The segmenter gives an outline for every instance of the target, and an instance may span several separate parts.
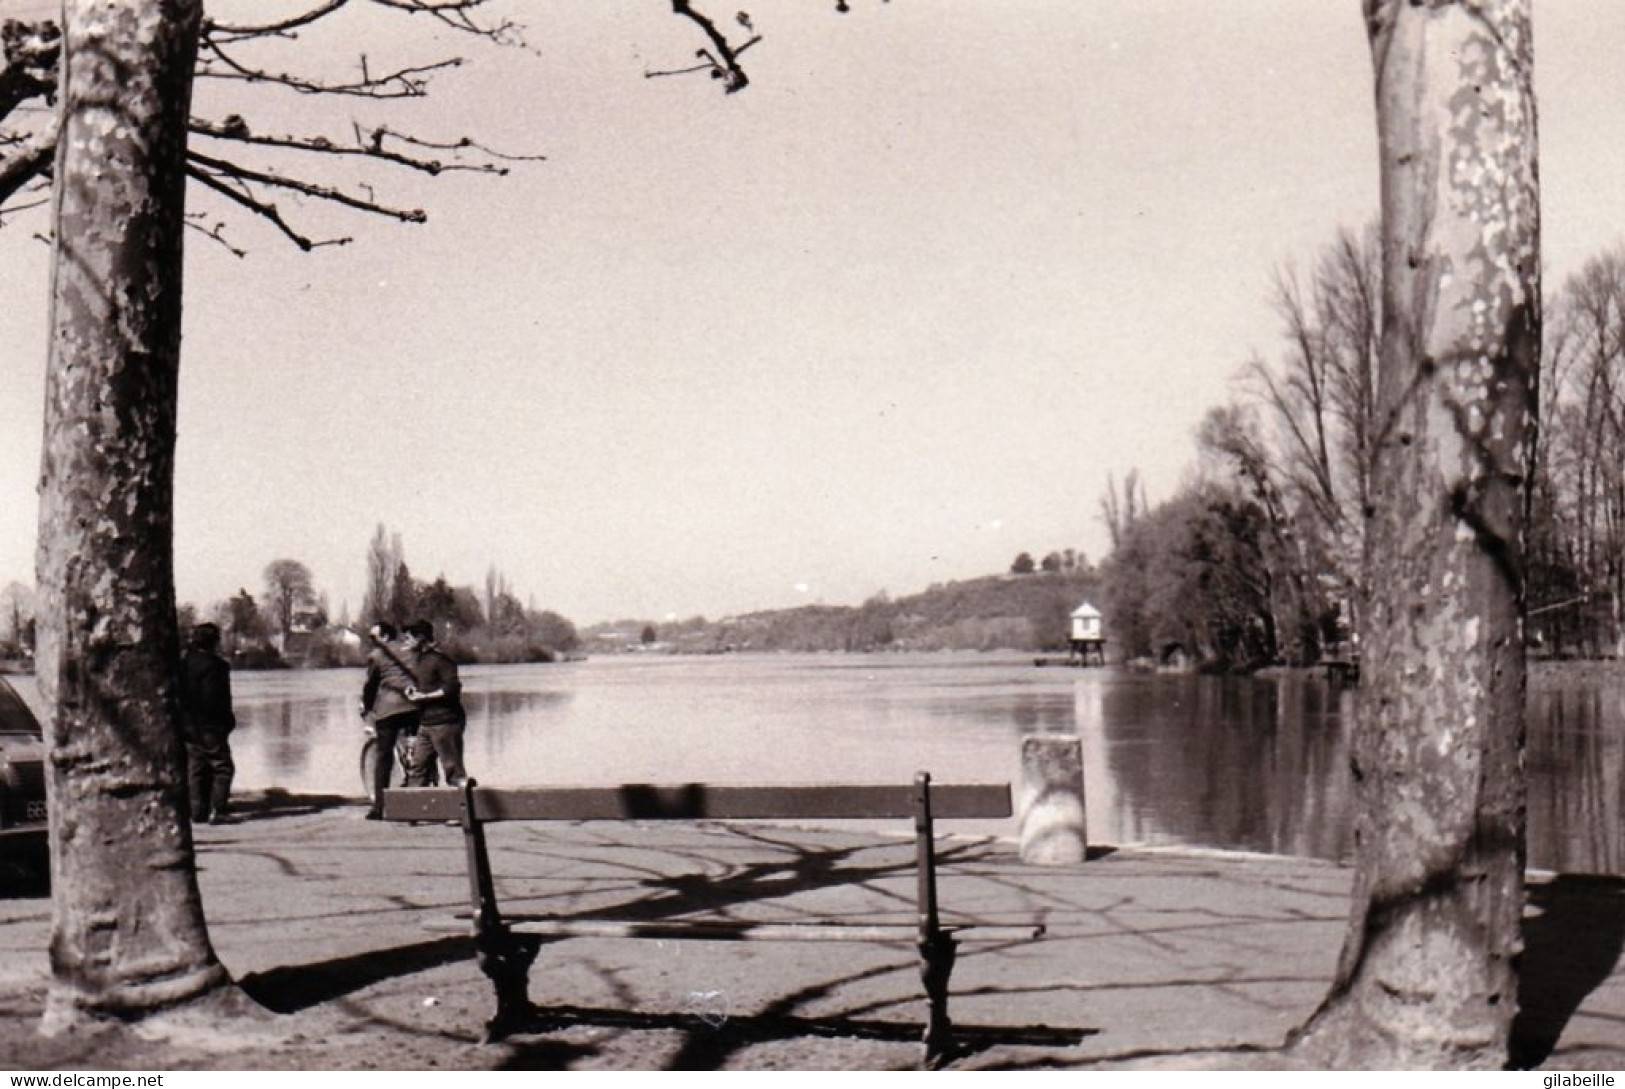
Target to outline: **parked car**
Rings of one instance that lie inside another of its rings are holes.
[[[36,865],[44,863],[48,855],[48,833],[44,770],[44,749],[40,725],[29,707],[4,678],[0,676],[0,859]]]

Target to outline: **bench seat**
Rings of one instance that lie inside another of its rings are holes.
[[[681,939],[740,941],[836,941],[874,943],[914,943],[919,940],[918,926],[913,924],[794,924],[678,918],[656,921],[545,918],[507,915],[503,919],[512,933],[554,937]],[[962,926],[941,926],[941,931],[961,942],[1001,943],[1037,940],[1046,932],[1042,924],[988,926],[968,923]],[[431,932],[476,934],[471,918],[460,916],[449,919],[428,921],[423,926]]]

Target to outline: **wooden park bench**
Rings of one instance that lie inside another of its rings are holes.
[[[480,968],[494,986],[497,1011],[486,1027],[485,1042],[500,1039],[526,1023],[532,1008],[527,996],[529,971],[544,938],[586,937],[776,941],[847,941],[915,944],[926,1001],[923,1067],[937,1068],[953,1055],[947,991],[958,944],[966,940],[1003,942],[1040,938],[1043,926],[943,926],[939,914],[934,821],[941,819],[999,819],[1012,815],[1009,783],[934,784],[924,771],[909,785],[729,786],[694,784],[665,787],[639,784],[605,787],[492,789],[467,781],[459,788],[399,789],[386,791],[382,815],[389,821],[458,821],[464,832],[471,918],[433,920],[426,925],[437,931],[473,931]],[[504,914],[498,903],[484,829],[498,821],[681,821],[788,820],[912,819],[916,838],[917,916],[916,924],[775,924],[729,919],[683,917],[659,921]]]

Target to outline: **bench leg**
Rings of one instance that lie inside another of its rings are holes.
[[[918,942],[921,978],[927,997],[927,1019],[923,1037],[922,1069],[939,1069],[952,1058],[952,1033],[948,1010],[949,981],[955,963],[957,943],[951,935],[939,933]]]
[[[503,1038],[529,1022],[532,1008],[528,996],[528,974],[538,954],[542,940],[534,936],[513,934],[504,927],[494,933],[478,937],[477,959],[480,970],[492,982],[497,1006],[495,1014],[487,1023],[481,1043],[489,1043]]]

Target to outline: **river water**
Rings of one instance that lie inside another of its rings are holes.
[[[1033,733],[1076,733],[1083,741],[1090,842],[1211,846],[1337,859],[1346,855],[1351,797],[1347,757],[1353,695],[1332,693],[1319,679],[1210,677],[1034,667],[1030,657],[992,654],[659,656],[635,654],[554,665],[469,667],[464,670],[468,769],[481,782],[504,785],[718,782],[906,781],[923,768],[939,780],[1018,779],[1020,738]],[[1625,688],[1594,682],[1530,694],[1530,865],[1571,872],[1625,873]],[[233,678],[240,726],[233,738],[240,788],[358,795],[360,670],[239,673]]]

